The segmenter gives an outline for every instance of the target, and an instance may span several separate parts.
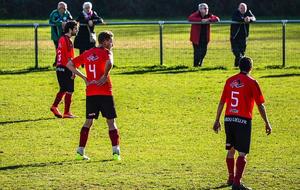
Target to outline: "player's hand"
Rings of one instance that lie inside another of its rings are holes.
[[[88,24],[91,28],[94,24],[92,20],[89,20],[88,23]]]
[[[218,133],[221,129],[221,125],[219,121],[215,121],[214,125],[213,126],[213,130],[216,132],[214,133]]]
[[[108,77],[104,75],[100,78],[100,79],[96,81],[96,85],[99,86],[100,86],[104,85],[107,81]]]
[[[202,19],[201,22],[209,22],[209,19]]]
[[[272,127],[271,127],[270,123],[267,123],[265,127],[266,133],[268,135],[270,135],[272,131]]]
[[[95,81],[94,80],[90,81],[87,80],[87,78],[84,78],[84,83],[85,81],[86,86],[88,86],[95,83]]]

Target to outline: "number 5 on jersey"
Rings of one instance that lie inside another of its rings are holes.
[[[231,102],[231,107],[238,107],[239,101],[238,97],[236,97],[240,94],[238,93],[240,92],[232,91],[231,96],[232,101]]]

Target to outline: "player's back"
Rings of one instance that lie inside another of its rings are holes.
[[[104,74],[107,61],[110,59],[111,53],[110,51],[104,48],[100,47],[95,47],[85,52],[85,68],[88,81],[99,80]],[[108,76],[107,82],[103,85],[102,86],[98,86],[94,84],[87,87],[87,94],[88,96],[93,95],[111,95],[112,88],[111,83],[110,76]]]
[[[225,100],[227,104],[225,116],[238,116],[251,119],[252,117],[252,112],[254,104],[254,100],[256,103],[260,103],[264,101],[262,94],[258,85],[257,81],[248,75],[246,74],[240,73],[238,74],[233,76],[229,78],[226,82],[226,84],[224,92],[224,99],[222,100]]]

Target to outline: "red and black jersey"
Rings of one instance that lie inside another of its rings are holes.
[[[67,64],[70,59],[74,58],[74,49],[73,44],[69,37],[65,35],[64,35],[59,39],[58,43],[58,47],[56,51],[57,57],[57,66],[62,66],[66,67]]]
[[[221,101],[227,104],[226,109],[225,116],[237,116],[245,118],[252,119],[252,115],[254,104],[255,101],[257,105],[263,104],[265,100],[258,83],[255,79],[252,78],[248,75],[241,73],[238,74],[231,77],[227,80],[222,94]]]
[[[78,68],[82,63],[83,65],[84,63],[88,82],[89,81],[98,80],[104,75],[105,71],[105,67],[108,60],[112,61],[113,63],[113,57],[112,52],[102,47],[101,48],[97,47],[91,49],[84,52],[84,53],[77,57],[73,59],[74,66]],[[87,96],[102,95],[112,95],[112,85],[111,81],[110,76],[108,76],[108,80],[105,84],[101,86],[96,86],[98,85],[94,84],[87,86],[86,93]]]

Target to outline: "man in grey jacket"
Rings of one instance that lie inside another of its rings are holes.
[[[237,67],[239,66],[239,61],[245,54],[246,49],[247,39],[249,35],[249,23],[252,22],[256,21],[256,17],[252,14],[251,10],[248,9],[246,4],[244,3],[240,3],[238,9],[233,13],[232,17],[232,21],[235,21],[240,23],[231,24],[231,29],[230,27],[231,35],[230,34],[231,45],[232,51],[235,57],[235,61],[234,66]]]

